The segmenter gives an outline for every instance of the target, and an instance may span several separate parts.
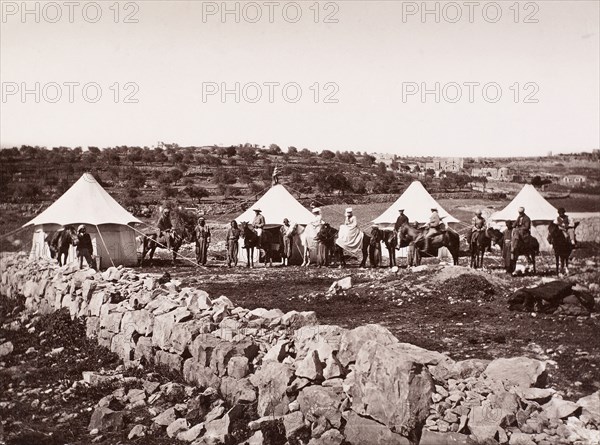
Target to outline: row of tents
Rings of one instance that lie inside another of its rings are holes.
[[[85,172],[80,179],[48,208],[22,227],[33,226],[34,232],[32,241],[31,256],[36,258],[49,256],[49,250],[45,238],[48,233],[58,230],[61,226],[85,224],[92,239],[95,254],[100,258],[102,268],[114,265],[136,266],[138,262],[138,236],[143,235],[142,222],[131,214],[106,192],[91,174]],[[254,215],[253,208],[260,208],[267,222],[266,230],[279,230],[284,218],[302,225],[308,224],[314,217],[311,211],[304,207],[283,185],[279,184],[272,187],[252,206],[236,218],[237,222],[252,221]],[[421,223],[427,222],[431,213],[431,208],[437,208],[441,217],[450,226],[462,224],[459,220],[448,213],[427,191],[419,181],[414,181],[392,205],[371,223],[384,229],[393,226],[398,216],[398,209],[404,209],[412,222]],[[510,203],[502,210],[491,215],[491,220],[501,226],[505,221],[516,219],[518,206],[524,206],[534,225],[532,234],[538,238],[542,249],[550,249],[546,240],[547,226],[557,216],[557,209],[544,199],[532,185],[525,185]],[[294,242],[294,260],[301,259],[301,246],[299,242]],[[71,252],[69,261],[74,258],[74,252]],[[240,248],[240,256],[245,253]]]

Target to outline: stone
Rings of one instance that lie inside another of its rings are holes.
[[[312,350],[308,353],[304,359],[295,362],[296,368],[295,374],[299,377],[303,377],[313,381],[318,380],[323,380],[323,371],[324,367],[320,360],[317,351]]]
[[[200,423],[195,425],[187,430],[186,431],[182,431],[177,434],[177,439],[181,441],[188,442],[192,442],[195,440],[204,432],[205,428],[204,423]]]
[[[264,445],[265,441],[264,435],[262,431],[258,430],[260,431],[257,431],[245,442],[241,445]]]
[[[123,426],[123,411],[114,411],[107,407],[97,407],[92,414],[88,427],[90,431],[95,429],[101,432],[110,431],[115,432],[120,430]]]
[[[445,433],[435,432],[424,429],[421,438],[420,443],[424,445],[473,445],[473,441],[471,441],[467,435],[454,432],[447,432]]]
[[[189,424],[185,418],[179,418],[174,421],[168,425],[166,430],[168,437],[173,438],[177,436],[181,432],[189,430]]]
[[[186,360],[183,367],[183,374],[185,381],[203,388],[211,387],[214,388],[218,388],[221,382],[220,378],[213,373],[212,369],[201,364],[193,357]]]
[[[274,416],[287,414],[289,408],[288,406],[290,401],[286,392],[286,390],[294,374],[293,368],[289,365],[275,362],[267,362],[250,377],[251,382],[259,391],[257,410],[259,416]]]
[[[528,388],[532,386],[536,386],[540,381],[544,379],[546,374],[546,366],[544,362],[526,357],[515,357],[513,358],[501,358],[493,360],[487,367],[484,374],[487,379],[494,380],[507,386],[513,386],[523,388]]]
[[[98,317],[101,313],[102,305],[108,302],[110,297],[108,293],[104,291],[94,291],[90,299],[87,307],[87,311],[89,315]]]
[[[177,372],[181,372],[182,366],[182,362],[183,360],[181,356],[177,354],[173,354],[160,350],[158,350],[154,356],[156,364],[164,366],[173,371]]]
[[[517,393],[522,399],[534,401],[541,403],[547,402],[555,393],[554,389],[547,388],[537,388],[533,387],[531,388],[518,389]]]
[[[346,277],[342,278],[334,282],[333,282],[328,291],[329,292],[335,292],[339,290],[348,290],[352,288],[352,279],[351,275]]]
[[[229,361],[227,367],[227,375],[236,379],[241,379],[245,377],[249,374],[249,361],[247,357],[239,356],[233,356]]]
[[[123,315],[123,312],[110,312],[101,313],[100,318],[100,329],[105,329],[112,333],[116,334],[120,332],[120,326]]]
[[[157,416],[153,418],[154,423],[158,425],[164,426],[168,426],[176,420],[177,420],[176,412],[174,407],[172,407],[164,411]]]
[[[147,427],[143,425],[139,424],[136,424],[130,431],[128,435],[128,439],[131,440],[135,438],[140,438],[145,436],[146,435]]]
[[[592,394],[581,398],[577,402],[578,406],[582,407],[583,411],[592,418],[596,425],[600,425],[600,390]]]
[[[277,318],[281,318],[284,314],[281,310],[277,309],[272,309],[268,310],[264,308],[257,308],[250,311],[246,316],[249,320],[262,319],[270,321]]]
[[[102,278],[106,281],[119,281],[121,278],[121,271],[115,267],[109,267],[107,270],[102,273]]]
[[[348,415],[347,422],[344,430],[346,441],[352,445],[410,445],[409,440],[401,435],[393,433],[390,429],[380,423],[368,418],[360,416],[351,410]]]
[[[240,404],[247,404],[255,402],[257,399],[256,391],[248,378],[238,379],[231,377],[223,377],[221,382],[220,389],[225,400],[233,406]]]
[[[308,386],[299,393],[297,400],[300,406],[300,410],[309,422],[315,422],[322,418],[326,419],[333,427],[338,428],[341,426],[341,412],[339,408],[345,396],[341,388],[327,388],[320,386]]]
[[[189,310],[195,313],[201,312],[207,310],[211,308],[213,304],[208,294],[204,291],[196,290],[194,294],[190,298],[187,306]]]
[[[0,357],[3,357],[8,355],[13,352],[14,348],[12,342],[8,341],[1,344],[0,345]]]
[[[148,310],[142,309],[143,310],[128,311],[124,314],[121,323],[121,330],[126,333],[133,334],[134,331],[143,336],[151,336],[152,334],[154,322],[154,316]]]
[[[263,362],[269,361],[273,361],[280,362],[286,357],[289,343],[289,340],[279,339],[275,345],[271,347],[268,351],[263,357]]]
[[[513,433],[510,437],[509,441],[509,445],[536,445],[536,442],[532,439],[531,435],[526,434],[518,432],[513,432]]]
[[[229,437],[231,424],[230,419],[228,414],[225,414],[224,416],[218,419],[212,420],[205,422],[206,431],[203,437],[209,439],[213,439],[221,443],[226,443]]]
[[[220,296],[212,301],[213,305],[213,306],[222,307],[233,309],[235,306],[231,300],[225,296]]]
[[[139,337],[135,346],[134,355],[134,360],[139,360],[143,358],[149,363],[153,362],[154,358],[154,354],[151,337]]]
[[[307,428],[304,422],[304,415],[299,411],[295,411],[297,412],[290,413],[283,416],[283,423],[285,430],[286,438],[288,439],[296,437],[299,433]]]
[[[174,310],[161,315],[155,316],[152,337],[153,346],[158,347],[166,351],[170,350],[172,345],[171,340],[171,334],[176,324],[184,320],[191,313],[184,308],[178,308]]]
[[[336,357],[345,368],[349,364],[355,361],[359,350],[366,341],[374,341],[385,346],[391,344],[399,343],[398,339],[387,329],[379,325],[373,324],[368,324],[342,333],[339,344],[339,351]]]
[[[308,445],[341,445],[344,440],[344,436],[336,429],[330,429],[324,433],[318,438],[313,438],[309,441]]]
[[[288,327],[294,329],[298,329],[305,326],[310,326],[319,324],[315,311],[307,311],[299,312],[295,311],[291,311],[284,314],[281,318],[281,326]]]
[[[344,384],[344,389],[352,401],[352,410],[361,415],[368,416],[385,425],[394,431],[402,431],[405,436],[412,437],[415,442],[419,426],[424,424],[429,412],[429,406],[434,387],[433,381],[426,367],[413,361],[413,354],[404,354],[402,344],[396,343],[385,346],[373,341],[367,341],[358,352],[354,369],[348,376]]]
[[[557,397],[554,397],[546,404],[542,406],[543,412],[548,419],[557,418],[567,418],[580,408],[580,407],[577,403],[564,400]]]
[[[302,359],[312,350],[316,350],[320,357],[327,357],[337,352],[340,348],[340,344],[342,336],[346,331],[346,329],[332,325],[316,325],[314,326],[305,326],[295,331],[294,336],[294,344],[296,351],[296,359]]]

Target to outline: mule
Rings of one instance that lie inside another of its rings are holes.
[[[547,240],[553,247],[556,263],[556,271],[557,275],[561,275],[561,272],[567,275],[570,273],[568,269],[570,256],[573,250],[573,247],[569,239],[560,228],[558,225],[553,222],[548,226],[548,235]],[[573,228],[574,229],[580,224],[576,222]]]
[[[366,262],[369,255],[369,247],[371,244],[371,237],[363,232],[363,235],[361,247],[362,259],[359,267],[363,268],[366,267]],[[344,255],[344,249],[337,244],[337,239],[339,234],[339,230],[334,229],[336,234],[335,239],[335,243],[333,250],[333,256],[338,258],[339,263],[339,267],[342,268],[346,266]],[[373,261],[370,265],[374,266]]]
[[[496,245],[502,246],[503,235],[498,229],[488,228],[485,230],[481,230],[470,235],[469,248],[471,256],[470,267],[473,268],[479,268],[483,267],[483,260],[485,251],[490,249],[492,242]]]
[[[264,262],[272,267],[274,250],[270,233],[263,229],[262,236],[262,241],[259,237],[258,234],[252,225],[247,222],[242,222],[240,228],[240,237],[244,240],[244,244],[243,248],[246,250],[247,260],[247,268],[254,268],[254,248],[264,251]]]
[[[511,273],[514,273],[519,256],[525,256],[529,264],[531,264],[533,268],[533,274],[536,274],[536,257],[540,252],[539,248],[540,248],[538,240],[529,234],[526,241],[521,240],[519,236],[518,230],[514,229],[511,235],[511,246],[512,250],[511,255],[511,262],[510,269]]]
[[[377,227],[373,227],[370,234],[371,240],[369,250],[369,258],[372,264],[377,263],[376,267],[381,263],[383,266],[383,261],[381,257],[381,243],[384,244],[388,253],[389,263],[389,267],[396,266],[396,257],[395,252],[397,244],[397,233],[392,230],[381,229]]]
[[[400,242],[400,247],[404,247],[408,245],[410,247],[408,257],[409,266],[420,265],[422,256],[436,256],[439,248],[446,247],[449,251],[453,259],[453,265],[459,265],[460,241],[459,234],[449,228],[435,235],[431,238],[428,251],[424,251],[425,243],[425,234],[426,228],[421,229],[410,226],[407,222],[400,228],[399,234]]]
[[[66,264],[70,246],[76,246],[78,242],[77,232],[74,226],[67,225],[55,232],[50,232],[45,236],[45,240],[49,247],[51,258],[57,258],[59,266]]]
[[[143,267],[146,255],[147,255],[151,264],[152,264],[155,251],[158,247],[166,249],[169,244],[172,252],[172,262],[175,266],[178,252],[185,239],[185,231],[178,229],[172,229],[166,232],[160,237],[155,233],[148,233],[144,234],[142,242],[142,253],[140,262],[140,266]]]

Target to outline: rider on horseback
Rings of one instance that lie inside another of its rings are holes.
[[[472,219],[472,226],[470,229],[468,240],[470,246],[474,241],[475,237],[482,231],[486,230],[486,221],[482,214],[482,210],[478,210],[475,215]]]
[[[399,215],[394,226],[394,230],[397,234],[398,240],[396,249],[399,250],[400,248],[401,240],[401,236],[400,231],[403,225],[409,223],[409,219],[404,213],[404,209],[399,209]]]
[[[263,234],[263,230],[266,223],[265,218],[261,213],[261,209],[256,208],[254,209],[253,209],[256,214],[254,219],[252,225],[254,228],[258,237],[258,246],[262,246]]]
[[[574,238],[574,234],[572,230],[574,227],[570,225],[570,221],[565,209],[561,207],[558,210],[558,215],[556,219],[556,223],[563,233],[565,237],[570,243],[573,247],[577,244]]]
[[[531,220],[525,213],[524,207],[519,207],[518,211],[519,215],[514,225],[514,231],[515,229],[519,237],[515,240],[519,242],[511,244],[512,254],[518,249],[518,244],[524,243],[525,244],[529,241],[530,235],[531,224]]]
[[[430,216],[430,220],[426,227],[428,230],[425,236],[424,241],[424,247],[423,251],[428,252],[431,242],[431,238],[441,233],[444,227],[438,212],[437,208],[431,208],[432,213]]]
[[[171,248],[170,233],[173,229],[172,223],[170,217],[170,209],[166,208],[162,210],[162,211],[157,223],[158,232],[157,233],[157,239],[162,238],[163,234],[166,241],[166,246],[169,251]]]

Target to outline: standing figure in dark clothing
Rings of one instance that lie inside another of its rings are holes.
[[[170,210],[166,207],[161,213],[157,223],[158,232],[157,233],[157,240],[161,238],[163,235],[166,242],[166,249],[171,250],[171,232],[173,228],[172,223],[170,217]]]
[[[531,219],[525,213],[524,207],[519,207],[518,212],[518,216],[514,226],[517,233],[517,243],[513,243],[511,247],[513,254],[517,249],[521,243],[526,244],[529,240],[530,236],[531,224]]]
[[[503,238],[502,253],[504,261],[505,269],[508,274],[513,272],[512,268],[513,264],[512,259],[512,254],[511,243],[513,228],[513,222],[509,220],[510,221],[506,221],[506,229],[503,233]]]
[[[227,257],[228,267],[237,266],[238,260],[238,253],[240,233],[237,222],[234,220],[232,220],[226,236],[227,253]]]
[[[79,225],[77,235],[78,240],[76,248],[76,252],[79,263],[79,268],[82,269],[83,267],[83,259],[85,259],[89,267],[94,267],[92,259],[93,252],[93,248],[92,241],[90,235],[86,231],[85,225]]]
[[[294,234],[295,224],[291,226],[288,219],[284,217],[283,224],[280,229],[280,233],[282,241],[282,260],[283,266],[289,266],[289,260],[292,256],[292,242]]]
[[[404,213],[404,209],[399,209],[399,215],[394,226],[394,232],[396,232],[398,239],[397,245],[396,249],[399,250],[400,248],[400,230],[403,225],[409,223],[409,219]]]
[[[207,261],[207,255],[208,247],[210,243],[211,239],[211,235],[210,230],[206,224],[204,217],[200,217],[194,231],[196,246],[196,258],[199,265],[205,266]]]

